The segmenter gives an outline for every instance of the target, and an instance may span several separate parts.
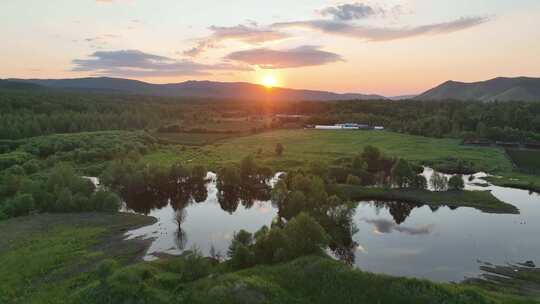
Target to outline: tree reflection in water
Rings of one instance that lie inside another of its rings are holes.
[[[424,206],[424,204],[404,202],[394,201],[372,201],[368,203],[373,206],[378,210],[383,209],[387,209],[390,214],[393,218],[395,223],[398,225],[404,223],[414,209]],[[432,212],[436,212],[439,208],[439,206],[430,206]]]
[[[175,242],[179,250],[184,250],[188,240],[187,235],[183,229],[182,228],[182,224],[184,221],[186,217],[186,211],[183,207],[182,209],[177,209],[175,212],[175,220],[177,224],[178,227],[176,232],[175,233]]]
[[[209,187],[216,187],[218,203],[223,211],[232,214],[236,212],[240,203],[246,209],[250,209],[256,201],[271,202],[278,210],[278,218],[274,221],[274,225],[282,225],[301,212],[307,212],[323,226],[331,239],[329,248],[337,258],[348,264],[354,264],[357,245],[352,236],[358,231],[353,219],[357,204],[348,202],[327,189],[327,184],[319,177],[302,173],[288,174],[281,178],[273,189],[270,186],[271,171],[266,168],[258,167],[251,158],[247,158],[239,165],[234,165],[223,168],[218,172],[216,180]],[[205,202],[208,198],[208,183],[211,182],[203,168],[194,168],[190,171],[180,166],[173,166],[168,172],[156,169],[140,168],[136,170],[125,170],[110,180],[109,185],[122,194],[127,208],[139,213],[149,214],[151,210],[165,208],[169,203],[175,212],[175,220],[177,227],[174,240],[179,251],[185,249],[188,237],[182,227],[187,215],[185,209],[192,204]],[[388,209],[397,226],[403,224],[413,209],[422,205],[397,202],[370,202],[378,209]]]

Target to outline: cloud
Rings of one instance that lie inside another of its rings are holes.
[[[229,27],[225,27],[211,26],[209,29],[213,32],[210,36],[199,40],[196,46],[188,50],[184,51],[185,55],[194,57],[199,55],[208,49],[219,47],[223,41],[230,40],[235,40],[254,45],[262,44],[268,42],[282,40],[290,37],[289,35],[272,29],[259,28],[256,24],[251,24],[249,25],[240,25]]]
[[[372,6],[357,2],[357,3],[339,5],[337,6],[328,7],[322,10],[321,13],[324,16],[332,16],[335,20],[339,20],[346,21],[365,18],[381,13],[383,9],[371,7]]]
[[[72,71],[93,72],[98,75],[138,77],[153,76],[172,76],[195,75],[207,75],[214,71],[247,71],[252,69],[246,66],[227,63],[211,64],[202,64],[187,60],[180,61],[172,58],[146,53],[136,50],[119,50],[117,51],[98,51],[90,55],[88,59],[76,59],[72,61],[73,66]]]
[[[233,52],[226,57],[228,59],[243,62],[252,65],[256,65],[264,69],[296,68],[300,67],[322,65],[334,62],[343,61],[343,58],[337,54],[320,50],[320,47],[316,46],[301,46],[299,47],[287,50],[274,50],[266,48],[259,48],[250,50]]]
[[[84,38],[86,39],[83,40],[91,44],[91,47],[96,48],[101,48],[110,44],[111,41],[115,39],[120,38],[121,36],[113,34],[106,34],[102,35],[98,35],[93,37]]]
[[[407,38],[419,36],[432,35],[447,34],[463,30],[477,26],[488,21],[488,19],[483,17],[463,17],[452,21],[409,27],[399,27],[395,28],[389,27],[375,27],[364,25],[359,25],[346,22],[331,20],[314,20],[277,23],[272,26],[275,28],[299,28],[319,31],[323,33],[349,37],[370,41],[387,41]]]
[[[427,225],[414,228],[412,227],[406,227],[398,225],[394,222],[390,220],[384,219],[364,219],[365,222],[373,225],[375,229],[374,232],[380,234],[392,233],[393,231],[397,231],[403,233],[411,235],[417,235],[430,234],[433,228],[433,225]]]

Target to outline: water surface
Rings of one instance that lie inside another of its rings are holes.
[[[520,214],[497,214],[485,213],[472,208],[431,207],[426,205],[397,202],[384,202],[364,201],[358,202],[353,219],[359,231],[352,236],[357,245],[354,251],[354,265],[364,270],[393,275],[431,279],[437,281],[460,281],[480,274],[479,265],[486,262],[497,264],[521,262],[528,260],[540,261],[540,243],[538,236],[540,229],[540,195],[523,190],[495,186],[483,187],[474,185],[486,174],[480,173],[474,175],[471,181],[464,175],[467,190],[490,190],[498,199],[514,205],[520,210]],[[153,260],[158,252],[177,254],[197,246],[206,255],[213,248],[224,255],[234,232],[243,229],[254,232],[264,225],[269,226],[278,213],[278,209],[269,201],[239,201],[234,205],[219,203],[214,174],[209,173],[208,177],[210,181],[206,186],[206,196],[200,195],[198,203],[192,200],[180,208],[168,203],[150,207],[142,212],[158,219],[156,224],[127,232],[127,238],[141,237],[154,239],[144,259]],[[429,178],[433,171],[427,167],[423,174]]]

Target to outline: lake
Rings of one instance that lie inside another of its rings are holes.
[[[514,205],[520,210],[520,214],[492,214],[469,208],[430,207],[426,205],[395,202],[359,201],[352,219],[359,231],[352,236],[355,243],[353,264],[363,270],[394,275],[429,279],[442,282],[458,281],[481,274],[479,267],[484,263],[500,264],[523,262],[529,260],[540,262],[540,242],[537,237],[540,230],[540,195],[523,190],[494,186],[483,187],[476,185],[486,174],[476,173],[470,181],[468,176],[463,176],[468,190],[491,190],[494,195],[501,200]],[[269,226],[278,214],[278,209],[268,200],[253,200],[224,206],[218,198],[215,174],[209,173],[206,191],[193,200],[179,208],[170,203],[154,204],[134,207],[124,206],[123,211],[143,213],[158,218],[155,224],[127,232],[125,238],[153,238],[144,260],[155,260],[157,253],[177,254],[195,247],[207,255],[212,248],[225,255],[234,232],[241,229],[254,232],[264,225]],[[425,167],[424,174],[428,179],[434,171]],[[276,174],[271,183],[277,180]]]

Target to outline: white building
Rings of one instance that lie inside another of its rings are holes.
[[[317,125],[316,124],[315,129],[328,130],[338,130],[343,129],[341,125]]]
[[[334,130],[340,129],[343,130],[352,130],[367,129],[371,128],[367,124],[347,123],[342,123],[344,124],[326,125],[317,125],[316,124],[315,129]]]

